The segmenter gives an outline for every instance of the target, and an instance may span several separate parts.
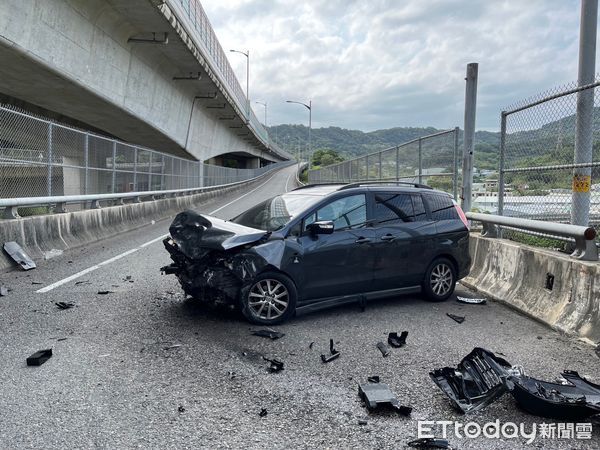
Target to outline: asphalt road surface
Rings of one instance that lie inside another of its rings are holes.
[[[249,334],[260,327],[251,326],[235,311],[208,308],[191,299],[185,299],[174,277],[161,275],[158,268],[171,262],[159,238],[167,233],[170,220],[163,220],[123,235],[74,250],[39,264],[34,271],[0,273],[0,278],[11,290],[8,296],[0,298],[0,448],[402,448],[417,435],[418,420],[440,421],[522,423],[530,430],[534,424],[561,422],[535,417],[520,411],[509,394],[480,412],[467,416],[458,415],[428,377],[430,369],[455,365],[477,345],[501,354],[513,364],[522,364],[529,375],[552,381],[565,369],[576,370],[596,383],[600,382],[600,360],[591,347],[560,334],[497,303],[462,305],[452,299],[435,305],[413,295],[370,303],[364,313],[356,306],[346,306],[298,317],[276,328],[286,336],[274,341]],[[293,168],[288,168],[255,183],[241,194],[219,198],[198,206],[199,211],[228,219],[264,199],[294,187]],[[390,412],[369,414],[357,396],[357,383],[378,374],[404,404],[414,408],[410,418]],[[456,437],[450,430],[449,441],[456,448],[528,448],[525,437],[496,439]],[[600,425],[596,425],[591,440],[535,438],[531,448],[599,448]],[[384,358],[375,345],[391,331],[409,331],[407,345]],[[26,357],[44,348],[53,348],[54,356],[40,367],[26,367]],[[328,364],[321,363],[320,354],[327,352],[330,337],[342,355]],[[286,366],[280,373],[269,373],[262,356],[282,360]],[[466,316],[462,325],[448,318],[446,312]],[[59,310],[54,302],[74,302],[72,309]],[[267,416],[258,415],[264,407]]]

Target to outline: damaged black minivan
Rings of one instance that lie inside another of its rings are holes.
[[[193,297],[218,303],[239,305],[245,317],[253,323],[273,325],[285,321],[297,312],[310,311],[350,302],[365,302],[373,299],[422,291],[429,300],[443,301],[453,293],[457,280],[466,276],[470,267],[468,223],[461,209],[448,194],[423,185],[393,182],[389,183],[359,183],[343,185],[308,185],[264,201],[229,221],[185,211],[177,215],[170,227],[170,237],[163,241],[174,263],[162,268],[163,273],[176,275],[185,292]]]

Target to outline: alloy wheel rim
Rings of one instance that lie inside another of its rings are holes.
[[[265,320],[270,320],[278,318],[285,313],[289,304],[289,294],[287,289],[284,284],[277,280],[271,279],[267,279],[259,281],[252,286],[248,295],[248,305],[253,315],[258,318]]]
[[[434,267],[431,273],[430,282],[431,287],[433,292],[438,296],[444,296],[451,290],[453,277],[451,268],[445,263],[440,263]]]

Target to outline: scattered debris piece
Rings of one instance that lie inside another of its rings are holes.
[[[382,342],[378,342],[377,345],[377,347],[381,352],[383,356],[383,357],[387,357],[389,354],[389,350],[387,346]]]
[[[430,376],[434,382],[450,399],[454,407],[464,413],[478,411],[493,402],[507,392],[511,392],[520,408],[532,414],[557,419],[582,419],[600,413],[600,385],[593,384],[574,371],[563,371],[564,382],[554,383],[544,381],[526,376],[521,366],[513,366],[505,360],[482,348],[475,348],[454,368],[447,367],[430,372]]]
[[[407,443],[409,447],[424,449],[433,448],[438,448],[451,450],[454,448],[449,445],[449,441],[445,439],[435,438],[419,438],[421,439],[416,439]]]
[[[75,304],[68,302],[55,302],[55,304],[59,309],[64,310],[69,309],[75,306]]]
[[[403,347],[406,343],[406,339],[408,335],[408,331],[402,331],[399,337],[397,333],[398,332],[393,332],[389,333],[388,338],[388,344],[393,347],[398,348]]]
[[[480,305],[486,304],[487,300],[484,298],[469,298],[465,297],[457,296],[457,300],[459,303],[472,304],[482,304]]]
[[[132,280],[132,276],[131,275],[127,275],[123,280],[124,281],[130,281]]]
[[[106,290],[102,290],[97,292],[98,295],[105,295],[109,294],[114,293],[114,291]]]
[[[4,285],[0,285],[0,297],[5,296],[7,296],[9,291]]]
[[[359,419],[358,421],[358,425],[359,425],[363,426],[368,424],[368,421],[364,419]]]
[[[48,260],[55,257],[60,256],[63,254],[63,251],[58,249],[52,249],[50,250],[42,253],[45,260]]]
[[[58,338],[57,341],[64,341],[68,339],[65,337],[61,337],[63,338]]]
[[[266,408],[262,408],[259,414],[260,417],[265,417],[268,413],[268,412]]]
[[[368,377],[368,382],[373,383],[379,383],[380,381],[380,377],[378,376],[372,376]]]
[[[228,371],[228,375],[231,380],[235,379],[237,375],[234,371]]]
[[[104,358],[110,356],[110,354],[104,354],[97,356],[100,358]]]
[[[186,410],[184,406],[180,405],[178,408],[178,412],[181,413],[185,412]]]
[[[390,390],[387,384],[383,383],[368,383],[364,384],[359,384],[359,395],[366,405],[369,410],[373,410],[381,406],[386,407],[391,407],[404,415],[410,415],[412,411],[411,407],[400,405],[399,401]]]
[[[309,349],[311,349],[312,351],[314,344],[314,342],[311,342],[309,345]]]
[[[9,242],[5,242],[3,247],[6,252],[11,258],[25,270],[30,270],[36,268],[36,264],[23,250],[20,245],[13,241]]]
[[[542,340],[544,338],[541,336],[537,336],[538,341],[539,340]]]
[[[596,355],[599,357],[600,357],[600,344],[598,344],[595,350]]]
[[[340,356],[340,352],[335,349],[333,339],[330,339],[330,355],[327,356],[322,354],[320,356],[323,363],[327,363],[336,359]]]
[[[167,347],[165,347],[165,351],[166,350],[172,349],[179,348],[183,345],[181,344],[175,344],[171,345]]]
[[[264,360],[269,362],[270,364],[269,369],[268,367],[269,372],[274,373],[276,373],[284,369],[284,363],[276,359],[269,359],[265,357],[263,357]]]
[[[87,284],[91,284],[89,280],[82,280],[84,281],[79,281],[75,282],[75,285]]]
[[[262,329],[260,330],[256,330],[252,332],[253,335],[262,337],[271,338],[269,339],[276,340],[286,335],[283,333],[272,330],[266,329]]]
[[[456,322],[460,324],[464,322],[465,318],[464,316],[460,316],[448,313],[446,315],[452,319]]]
[[[37,281],[32,281],[31,284],[34,285],[41,285],[44,283]]]
[[[45,349],[36,352],[27,358],[26,362],[28,366],[39,366],[45,363],[52,355],[52,349]]]

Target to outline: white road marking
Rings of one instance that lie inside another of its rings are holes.
[[[76,279],[82,276],[98,269],[101,267],[116,261],[124,257],[134,253],[158,241],[162,240],[169,235],[165,234],[143,244],[97,264],[47,286],[36,291],[36,293],[45,293]],[[254,192],[269,182],[276,174],[274,174],[266,181],[254,189],[213,211],[209,212],[209,216],[232,204],[244,197]],[[286,191],[287,189],[287,181],[286,183]]]
[[[292,175],[295,172],[291,172],[286,181],[285,187],[285,191],[288,192],[289,192],[288,185]]]

